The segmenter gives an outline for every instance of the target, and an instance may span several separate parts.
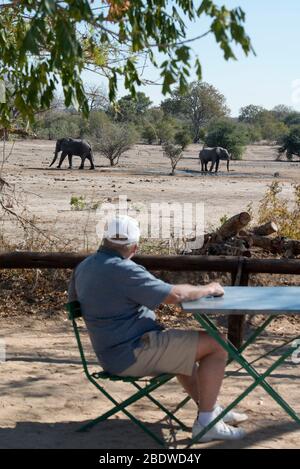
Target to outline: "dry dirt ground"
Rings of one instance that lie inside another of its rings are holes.
[[[112,168],[108,167],[108,161],[97,153],[95,158],[97,167],[95,171],[85,170],[68,170],[66,159],[62,170],[48,167],[52,159],[55,142],[37,141],[17,142],[9,159],[5,166],[5,178],[9,183],[14,184],[18,193],[22,190],[22,201],[44,229],[59,236],[71,240],[71,244],[77,248],[94,247],[98,242],[95,227],[99,217],[99,210],[72,211],[70,201],[72,196],[83,196],[89,206],[100,206],[102,202],[110,201],[115,202],[120,195],[127,196],[131,208],[138,209],[140,203],[147,204],[158,202],[194,202],[204,203],[204,221],[206,230],[212,225],[218,225],[222,216],[230,216],[247,209],[248,204],[252,202],[254,214],[267,186],[274,180],[274,174],[279,173],[277,180],[283,184],[283,196],[289,198],[292,193],[292,184],[300,180],[300,162],[275,162],[276,147],[268,146],[249,146],[242,161],[232,161],[231,171],[227,174],[225,161],[220,163],[220,171],[217,176],[213,174],[201,174],[198,161],[199,145],[190,145],[184,154],[184,159],[179,162],[177,174],[173,177],[169,176],[170,171],[169,160],[163,156],[160,146],[137,145],[121,158],[119,166]],[[16,237],[16,230],[4,225],[3,230]],[[79,168],[79,158],[74,157],[74,167]]]
[[[137,146],[122,159],[119,167],[111,169],[103,158],[96,154],[96,171],[60,170],[48,168],[55,142],[41,141],[17,142],[3,174],[9,183],[14,184],[17,192],[23,192],[22,201],[36,218],[42,228],[69,240],[73,248],[94,247],[97,243],[95,228],[97,217],[95,211],[71,211],[70,197],[83,195],[88,203],[98,203],[125,194],[133,204],[141,202],[191,202],[204,201],[206,227],[217,224],[224,214],[231,215],[246,209],[249,202],[253,202],[254,212],[267,187],[274,179],[274,173],[279,172],[279,180],[284,186],[283,194],[287,197],[292,193],[291,183],[300,182],[300,163],[275,162],[276,148],[267,146],[250,146],[241,162],[232,162],[231,171],[228,175],[223,162],[219,176],[200,174],[197,158],[198,146],[190,146],[178,167],[178,173],[170,178],[168,161],[163,158],[160,147]],[[55,319],[17,316],[11,319],[8,314],[0,318],[1,332],[0,337],[6,344],[7,360],[0,364],[0,448],[155,448],[155,444],[121,413],[99,425],[88,433],[75,433],[79,426],[110,408],[110,403],[100,396],[83,375],[74,338],[68,321],[60,316]],[[204,446],[215,448],[300,448],[300,429],[261,388],[257,389],[241,403],[240,409],[250,414],[245,426],[248,435],[243,441],[231,443],[215,442]],[[132,406],[132,412],[148,424],[152,430],[164,436],[171,447],[182,448],[188,443],[190,432],[179,431],[147,399]],[[299,395],[300,365],[289,360],[272,375],[270,382],[300,414]],[[291,326],[282,322],[279,328],[269,330],[260,342],[247,353],[253,359],[295,332]],[[244,372],[237,377],[225,379],[220,402],[227,403],[252,382]],[[185,396],[175,379],[156,392],[156,396],[171,409]],[[104,383],[120,400],[127,396],[130,388],[126,383]],[[195,406],[190,402],[178,414],[190,428],[195,417]],[[2,234],[8,235],[20,244],[19,234],[8,219],[4,219],[1,226]],[[258,363],[258,370],[262,371],[276,357],[276,353]],[[95,357],[90,353],[91,367],[97,368]],[[9,303],[13,300],[14,292],[8,289]],[[80,162],[74,159],[76,168]]]
[[[2,324],[1,336],[5,338],[7,349],[7,362],[0,364],[0,413],[1,417],[0,432],[0,448],[97,448],[101,449],[120,448],[157,448],[157,444],[121,413],[100,424],[87,433],[77,433],[76,430],[83,424],[110,409],[111,405],[84,377],[74,337],[67,321],[28,321],[21,321],[22,327],[18,327],[17,323]],[[239,409],[248,413],[250,419],[243,425],[248,434],[244,440],[237,442],[218,442],[194,445],[199,449],[204,447],[219,448],[300,448],[300,433],[298,424],[292,421],[261,388],[258,388],[240,404]],[[190,433],[182,431],[167,418],[148,400],[145,398],[130,407],[130,411],[145,422],[152,430],[166,439],[170,447],[183,448],[189,443]],[[289,360],[274,373],[269,383],[300,413],[299,396],[300,365]],[[152,394],[170,409],[174,409],[185,396],[175,378]],[[252,381],[244,372],[238,377],[225,378],[220,400],[224,404],[229,404],[234,396],[238,396]],[[133,389],[130,384],[103,381],[104,387],[119,400],[126,398]],[[247,355],[251,359],[278,343],[276,336],[270,333]],[[195,417],[195,406],[191,401],[176,415],[191,428]],[[262,359],[257,367],[260,372],[277,356],[276,352],[268,359]],[[92,369],[98,369],[93,353],[89,354]]]

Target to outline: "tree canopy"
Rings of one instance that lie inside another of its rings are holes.
[[[195,56],[191,48],[191,42],[195,39],[188,36],[188,23],[206,15],[211,23],[207,31],[202,31],[198,38],[211,33],[222,50],[226,60],[235,57],[233,45],[239,45],[246,55],[252,50],[251,43],[244,29],[245,15],[241,7],[231,9],[216,4],[213,0],[202,0],[197,6],[192,0],[144,0],[105,0],[97,3],[89,0],[66,0],[62,2],[54,0],[9,0],[0,5],[0,77],[7,85],[7,103],[0,103],[0,117],[2,126],[9,126],[10,121],[18,116],[32,121],[36,112],[50,107],[56,90],[60,84],[63,90],[65,105],[74,107],[87,115],[89,111],[88,101],[82,80],[82,72],[87,69],[94,71],[108,79],[110,102],[116,98],[118,80],[123,78],[125,87],[133,96],[139,85],[147,83],[141,63],[141,59],[150,61],[158,70],[161,77],[162,93],[169,93],[173,84],[178,83],[181,91],[185,90],[191,69],[195,70],[198,78],[201,79],[201,66],[199,57]]]
[[[183,95],[178,87],[171,95],[171,97],[162,102],[161,106],[165,113],[185,118],[186,120],[190,122],[193,136],[193,141],[198,142],[200,138],[202,128],[208,125],[211,120],[217,118],[225,116],[230,112],[226,105],[226,98],[213,86],[204,82],[193,82],[187,87],[187,90]]]
[[[118,100],[115,107],[111,109],[111,113],[115,120],[122,122],[129,122],[136,121],[142,117],[146,112],[149,108],[152,103],[149,97],[142,92],[137,92],[133,98],[130,94],[122,97]]]

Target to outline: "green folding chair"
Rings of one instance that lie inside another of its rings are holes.
[[[146,377],[142,378],[132,377],[124,377],[113,375],[103,371],[90,372],[88,366],[80,336],[79,329],[76,320],[82,316],[80,305],[79,301],[73,301],[66,305],[68,316],[72,323],[79,351],[84,372],[87,378],[114,406],[108,411],[79,428],[77,431],[83,432],[89,430],[98,423],[102,422],[119,412],[123,412],[130,420],[136,424],[160,445],[166,447],[167,445],[165,441],[154,433],[141,421],[132,415],[132,413],[126,408],[139,400],[145,396],[172,420],[177,423],[182,430],[187,431],[190,429],[174,415],[174,414],[190,400],[189,396],[182,400],[172,412],[150,394],[175,377],[171,374],[164,374],[154,377]],[[102,383],[106,380],[126,382],[134,386],[137,391],[128,398],[121,402],[118,402],[105,388]]]

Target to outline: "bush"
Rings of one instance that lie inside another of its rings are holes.
[[[294,185],[294,200],[292,202],[288,199],[283,198],[279,196],[282,190],[282,186],[276,181],[271,184],[263,198],[260,202],[259,211],[258,209],[259,224],[265,223],[271,220],[275,221],[278,227],[278,235],[294,239],[300,240],[300,185]]]
[[[157,135],[159,142],[160,146],[166,143],[174,141],[174,139],[176,131],[176,123],[175,119],[169,118],[165,118],[158,122],[156,128]]]
[[[284,136],[281,140],[282,145],[279,149],[279,157],[285,153],[288,159],[292,161],[294,155],[300,156],[300,126],[294,126],[289,132],[289,133]]]
[[[208,132],[205,138],[205,144],[210,147],[222,147],[228,150],[231,155],[233,159],[241,159],[248,139],[247,134],[243,126],[233,121],[229,120],[219,120],[209,126]]]
[[[177,146],[171,143],[165,143],[163,146],[163,154],[167,157],[169,158],[171,165],[171,175],[174,175],[175,169],[178,163],[182,157],[183,155],[181,146]]]
[[[174,142],[182,148],[183,151],[192,141],[192,137],[188,129],[183,129],[178,131],[177,131],[174,137]]]
[[[95,141],[93,147],[95,151],[99,151],[105,157],[110,161],[110,165],[113,166],[117,165],[121,156],[124,152],[128,151],[137,140],[138,137],[135,129],[131,126],[120,125],[114,124],[104,125],[102,137]]]
[[[280,141],[283,137],[288,132],[288,128],[283,122],[271,120],[268,120],[261,124],[261,132],[263,140],[267,140],[276,142]]]
[[[86,207],[86,202],[84,197],[82,196],[72,196],[70,202],[71,210],[80,211],[85,209]]]
[[[150,123],[146,123],[142,129],[141,131],[141,135],[144,140],[150,145],[156,142],[157,140],[157,133],[154,125]]]

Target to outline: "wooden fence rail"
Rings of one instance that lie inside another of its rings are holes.
[[[161,270],[170,271],[205,271],[226,272],[233,273],[237,271],[239,263],[243,261],[243,271],[249,274],[254,273],[287,274],[300,275],[300,259],[259,259],[228,256],[194,256],[158,255],[154,256],[150,255],[138,255],[134,257],[134,261],[150,270],[157,271]],[[23,252],[8,252],[0,254],[0,269],[35,268],[73,269],[79,263],[87,257],[87,254],[55,252],[48,253],[36,252]]]

